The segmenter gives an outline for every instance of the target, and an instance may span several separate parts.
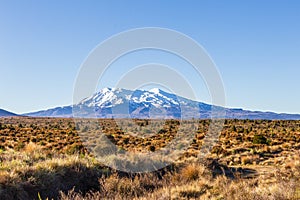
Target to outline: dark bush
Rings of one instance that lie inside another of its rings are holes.
[[[253,142],[253,144],[269,144],[269,142],[265,136],[261,135],[254,135]]]

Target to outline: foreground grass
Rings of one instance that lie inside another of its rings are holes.
[[[96,163],[93,159],[86,157],[81,157],[77,155],[52,155],[46,154],[37,146],[31,143],[29,150],[25,148],[23,151],[18,152],[11,150],[2,152],[0,155],[1,164],[0,165],[0,199],[37,199],[39,194],[43,199],[47,197],[52,198],[57,198],[59,195],[59,191],[67,191],[75,188],[79,191],[86,192],[92,189],[99,189],[98,177],[100,177],[108,172],[106,168]]]
[[[8,200],[13,199],[63,199],[67,200],[80,199],[243,199],[289,199],[294,200],[300,198],[300,121],[233,120],[226,120],[225,124],[217,144],[206,159],[199,162],[196,157],[199,153],[204,138],[209,126],[209,120],[204,120],[194,123],[188,121],[181,126],[198,126],[195,137],[186,152],[172,165],[155,172],[139,174],[121,172],[104,166],[89,154],[82,143],[83,136],[79,137],[76,127],[72,119],[32,118],[17,118],[0,118],[0,199]],[[122,130],[112,119],[103,119],[98,122],[101,126],[89,127],[95,129],[89,133],[95,133],[101,129],[106,135],[120,150],[133,151],[155,151],[165,146],[176,134],[179,124],[177,120],[169,120],[165,124],[160,120],[138,120],[134,122],[127,120],[122,120],[118,123],[124,125]],[[145,137],[134,137],[134,132],[145,134]],[[157,126],[161,126],[160,130],[156,133]],[[90,142],[91,146],[99,144]],[[90,122],[83,120],[83,124]]]
[[[82,199],[200,199],[290,199],[292,200],[300,198],[299,190],[300,188],[300,167],[299,160],[296,160],[293,165],[287,168],[275,170],[273,174],[269,173],[273,181],[269,183],[261,180],[259,176],[249,179],[239,178],[241,174],[234,174],[234,177],[225,175],[219,172],[215,173],[220,165],[214,161],[204,164],[192,159],[183,163],[179,163],[173,166],[157,172],[140,174],[131,174],[118,172],[108,168],[98,163],[94,158],[82,155],[52,154],[53,155],[45,154],[41,147],[30,142],[23,150],[18,152],[13,150],[3,151],[0,154],[1,163],[0,168],[0,199],[61,199],[65,200]]]

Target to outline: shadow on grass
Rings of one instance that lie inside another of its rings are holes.
[[[229,167],[223,164],[219,163],[217,159],[205,159],[207,160],[203,161],[204,166],[210,170],[214,178],[219,175],[224,175],[228,178],[232,179],[241,178],[245,179],[258,177],[259,175],[257,171],[253,169],[242,167]]]
[[[58,199],[60,195],[60,191],[64,193],[68,193],[68,191],[72,190],[81,194],[85,194],[92,191],[96,191],[103,192],[98,179],[115,174],[120,178],[124,177],[134,180],[136,176],[142,175],[135,173],[129,173],[117,171],[101,165],[94,165],[90,167],[80,163],[75,163],[71,165],[62,165],[56,166],[50,170],[44,168],[24,171],[18,174],[19,180],[0,180],[0,199],[11,200],[9,199],[20,200],[39,199],[38,193],[42,199]],[[211,159],[206,159],[203,163],[206,168],[210,171],[213,177],[220,175],[224,175],[229,178],[233,179],[238,178],[253,178],[258,175],[256,171],[248,168],[235,168],[220,164],[217,160]],[[157,171],[150,173],[159,180],[163,180],[166,173],[179,171],[178,167],[174,165],[171,165]],[[152,191],[159,186],[152,187],[154,188],[145,187],[146,190]]]

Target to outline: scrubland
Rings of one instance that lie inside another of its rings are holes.
[[[90,119],[91,123],[86,119],[78,120],[75,124],[73,119],[14,117],[10,118],[0,118],[0,199],[100,199],[248,199],[300,199],[300,121],[236,120],[226,120],[217,142],[209,154],[199,160],[198,156],[209,128],[210,120],[193,120],[181,122],[177,120],[115,119]],[[134,173],[119,171],[100,162],[86,146],[97,147],[97,140],[93,141],[88,136],[96,137],[101,133],[105,134],[110,141],[116,145],[117,151],[140,152],[154,152],[163,148],[175,138],[182,125],[185,131],[194,130],[189,146],[174,163],[156,171],[145,173]],[[80,134],[82,131],[90,134],[84,135]]]

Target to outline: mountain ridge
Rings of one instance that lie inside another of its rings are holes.
[[[204,119],[211,118],[214,110],[218,110],[216,113],[220,112],[222,114],[217,118],[240,119],[265,119],[270,120],[274,119],[282,120],[286,119],[293,120],[300,120],[300,114],[291,114],[270,112],[254,111],[245,110],[240,108],[225,108],[204,103],[192,100],[166,92],[160,89],[156,88],[149,90],[138,90],[132,91],[127,89],[115,88],[104,88],[89,97],[85,98],[77,104],[66,106],[53,108],[36,112],[26,113],[24,115],[35,117],[71,117],[94,118],[175,118],[180,119],[197,118]]]
[[[2,109],[0,109],[0,117],[7,117],[18,116],[18,115],[9,111]]]

